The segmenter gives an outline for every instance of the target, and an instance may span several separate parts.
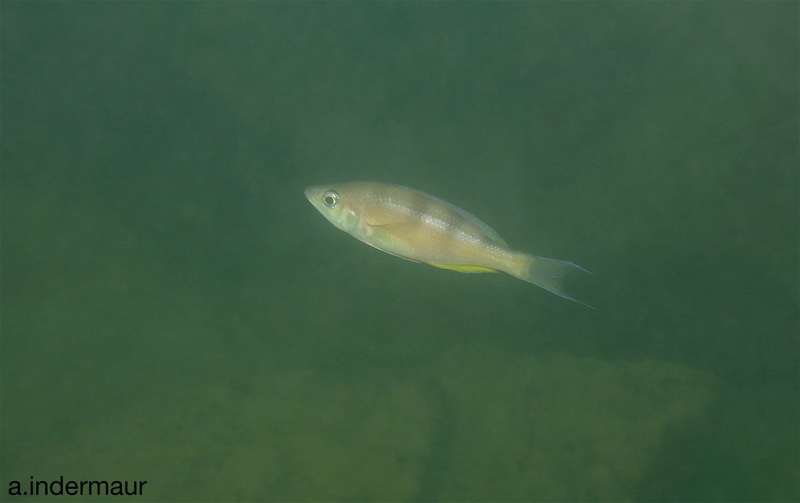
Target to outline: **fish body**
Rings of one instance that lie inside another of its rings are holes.
[[[305,195],[312,205],[335,226],[367,244],[387,253],[409,260],[447,269],[471,273],[500,271],[538,286],[567,299],[582,303],[566,294],[562,286],[562,278],[570,272],[587,270],[569,262],[541,257],[510,249],[502,238],[489,226],[467,212],[449,203],[417,190],[396,185],[374,182],[353,182],[340,184],[312,186],[305,189]]]

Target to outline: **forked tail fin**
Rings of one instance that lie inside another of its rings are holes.
[[[527,271],[523,271],[519,278],[531,283],[559,296],[584,305],[590,308],[595,309],[593,307],[572,297],[565,292],[562,281],[567,276],[573,273],[578,272],[591,273],[585,269],[571,262],[529,255],[530,261],[527,267]]]

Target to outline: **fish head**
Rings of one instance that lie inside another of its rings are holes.
[[[355,231],[359,224],[359,219],[357,214],[355,201],[349,200],[347,191],[339,187],[332,185],[319,185],[309,187],[305,189],[305,196],[314,207],[328,220],[336,227],[346,232],[351,234]]]

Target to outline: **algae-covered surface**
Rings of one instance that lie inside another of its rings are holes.
[[[641,492],[649,467],[659,461],[658,446],[687,439],[719,401],[715,377],[677,364],[653,361],[617,365],[590,358],[553,354],[545,358],[515,355],[483,345],[457,346],[418,371],[370,379],[327,380],[309,371],[260,372],[253,375],[246,388],[219,382],[190,387],[169,405],[162,396],[142,397],[99,419],[77,425],[69,438],[50,444],[48,461],[32,451],[16,456],[16,463],[79,481],[87,472],[118,479],[131,472],[146,478],[159,498],[179,500],[357,500],[361,501],[502,500],[631,500]],[[164,485],[162,473],[179,477]]]
[[[797,501],[800,497],[800,399],[798,301],[798,5],[793,2],[465,2],[421,3],[3,2],[0,10],[0,501]],[[304,186],[371,179],[414,187],[456,204],[490,224],[515,249],[575,262],[592,272],[569,283],[570,293],[596,309],[563,299],[503,274],[458,274],[384,255],[332,227],[303,197]],[[86,482],[147,482],[130,496],[64,492]]]

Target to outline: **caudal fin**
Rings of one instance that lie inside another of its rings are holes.
[[[594,309],[593,307],[572,297],[566,293],[562,284],[565,277],[576,272],[581,272],[591,274],[585,269],[577,265],[570,262],[536,256],[529,256],[531,259],[526,271],[521,274],[519,278],[534,284],[548,291],[566,299],[568,299]]]

